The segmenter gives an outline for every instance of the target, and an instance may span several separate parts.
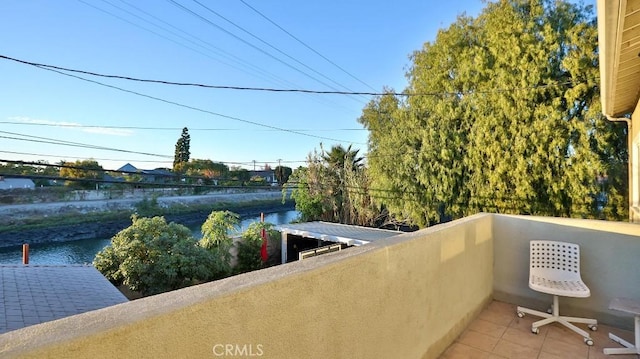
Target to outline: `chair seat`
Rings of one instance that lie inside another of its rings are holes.
[[[590,289],[580,280],[553,280],[532,274],[530,276],[529,287],[534,290],[549,294],[570,297],[577,297],[584,298],[590,296]]]
[[[564,316],[560,315],[559,306],[559,296],[584,298],[590,296],[590,290],[581,279],[580,272],[580,247],[576,244],[565,242],[542,240],[531,240],[530,245],[529,284],[530,289],[540,292],[553,295],[553,302],[550,313],[518,306],[517,313],[521,319],[526,313],[545,318],[532,323],[531,331],[535,334],[539,333],[539,327],[553,323],[558,323],[582,336],[585,343],[591,347],[595,343],[588,332],[572,323],[587,324],[589,329],[596,330],[598,321],[594,319]]]

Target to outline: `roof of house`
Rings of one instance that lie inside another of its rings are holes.
[[[0,189],[4,189],[27,188],[34,188],[35,186],[34,182],[30,179],[26,178],[8,178],[4,177],[4,178],[0,177]]]
[[[168,176],[174,176],[174,173],[166,169],[162,168],[155,168],[157,169],[149,170],[142,170],[142,173],[146,175]]]
[[[57,266],[17,265],[15,266],[0,266],[0,313],[5,313],[0,318],[0,334],[25,327],[126,302],[127,298],[92,266]]]
[[[277,226],[276,229],[284,233],[291,234],[307,238],[311,238],[334,242],[344,243],[357,246],[403,234],[403,232],[350,225],[336,223],[320,222],[308,222],[304,223],[288,224]]]
[[[118,169],[116,170],[119,172],[137,172],[138,170],[137,168],[129,163],[126,164]]]

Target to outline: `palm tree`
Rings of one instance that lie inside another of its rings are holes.
[[[323,153],[322,158],[330,167],[335,168],[340,170],[345,168],[345,164],[349,164],[351,169],[358,169],[363,166],[362,162],[364,158],[358,156],[359,149],[352,150],[352,145],[349,145],[346,149],[341,145],[336,145],[331,147],[331,150]]]
[[[331,147],[331,151],[323,151],[321,158],[325,165],[326,176],[324,180],[324,185],[328,186],[332,189],[330,195],[324,198],[330,199],[328,208],[332,213],[331,218],[336,219],[341,223],[352,223],[352,213],[354,212],[350,200],[350,194],[351,190],[349,183],[354,176],[363,172],[363,157],[358,156],[359,149],[352,149],[350,144],[346,149],[341,145],[336,145]]]

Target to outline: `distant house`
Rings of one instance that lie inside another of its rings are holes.
[[[0,176],[0,190],[5,190],[21,188],[34,189],[36,184],[30,179],[26,178],[9,178]]]
[[[252,170],[254,171],[249,171],[250,175],[251,178],[255,177],[259,177],[264,179],[265,180],[267,184],[272,184],[277,183],[277,181],[274,170]]]
[[[116,172],[120,172],[123,176],[127,175],[131,175],[137,172],[142,178],[142,182],[153,183],[165,183],[170,181],[176,175],[168,169],[164,168],[158,168],[151,170],[145,170],[139,169],[129,163],[128,163],[123,166],[117,169]]]
[[[102,179],[104,182],[100,184],[100,188],[108,188],[112,187],[114,183],[123,182],[125,182],[124,178],[110,175],[107,173],[105,173]]]
[[[129,163],[128,163],[123,166],[119,168],[115,171],[120,172],[127,174],[127,172],[138,172],[139,170],[134,166]]]
[[[151,170],[143,170],[140,172],[143,177],[143,182],[158,183],[165,183],[173,180],[175,176],[174,173],[167,169],[163,168],[159,168]]]

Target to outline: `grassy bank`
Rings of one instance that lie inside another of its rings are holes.
[[[154,198],[143,200],[137,203],[134,210],[113,210],[88,212],[76,211],[66,211],[65,213],[33,216],[12,220],[6,223],[0,223],[0,233],[44,229],[51,227],[69,226],[87,223],[92,223],[112,221],[128,221],[133,213],[145,217],[186,215],[191,213],[208,212],[219,210],[240,211],[256,208],[283,207],[281,200],[255,200],[239,202],[224,202],[184,204],[179,203],[164,207],[160,206]]]

